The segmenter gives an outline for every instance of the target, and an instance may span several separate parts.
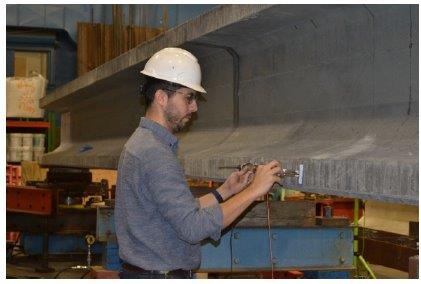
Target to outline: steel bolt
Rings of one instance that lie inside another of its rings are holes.
[[[239,260],[236,256],[235,258],[234,256],[233,261],[235,264],[239,264],[240,261]]]
[[[239,233],[234,233],[234,239],[239,239]]]
[[[276,257],[272,257],[272,263],[277,263],[277,258]]]
[[[273,240],[277,240],[277,235],[275,232],[273,235],[272,233],[272,238]]]
[[[344,233],[342,232],[339,233],[339,238],[342,239],[344,238]]]
[[[339,260],[341,264],[345,263],[345,259],[342,255],[339,259]]]

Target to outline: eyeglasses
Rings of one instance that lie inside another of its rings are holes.
[[[197,101],[197,94],[198,93],[190,92],[187,94],[177,90],[168,89],[168,88],[164,90],[174,93],[178,93],[182,94],[186,101],[189,105],[193,103],[193,101]]]

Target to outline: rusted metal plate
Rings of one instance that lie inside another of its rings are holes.
[[[17,212],[34,214],[39,215],[49,215],[53,214],[54,210],[54,205],[56,198],[56,194],[55,190],[51,189],[37,188],[33,187],[15,186],[7,186],[6,191],[6,207],[7,211],[12,212]]]
[[[66,210],[59,209],[58,213],[53,215],[38,215],[13,212],[7,212],[6,219],[6,226],[8,231],[23,231],[31,233],[43,233],[72,234],[85,233],[95,234],[96,228],[96,208],[78,209],[70,208]]]
[[[416,239],[411,237],[377,230],[365,229],[365,233],[361,227],[359,230],[359,246],[360,252],[368,262],[408,272],[409,266],[409,258],[419,253],[416,244]],[[363,239],[365,243],[363,247]],[[364,247],[364,251],[360,250]]]

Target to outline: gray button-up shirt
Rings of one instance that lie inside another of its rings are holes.
[[[198,200],[192,195],[186,182],[183,170],[176,155],[178,146],[178,139],[161,125],[146,118],[142,117],[138,127],[125,145],[119,160],[116,190],[115,215],[115,222],[120,258],[133,265],[149,270],[197,269],[200,265],[201,255],[200,241],[208,237],[215,240],[219,239],[223,224],[222,212],[219,204],[201,210]]]

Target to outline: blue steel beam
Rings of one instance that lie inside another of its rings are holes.
[[[339,270],[352,268],[353,249],[352,244],[353,238],[352,227],[327,227],[316,226],[312,227],[275,227],[271,229],[272,243],[272,250],[275,261],[275,269],[284,270],[297,267],[301,270]],[[269,260],[269,247],[268,232],[266,228],[248,228],[240,227],[226,231],[218,242],[205,241],[202,246],[202,252],[201,271],[222,271],[261,270],[272,269]],[[114,208],[97,208],[97,240],[104,241],[115,235],[114,220]],[[109,260],[110,263],[117,263],[119,260]]]
[[[302,270],[325,270],[333,270],[352,269],[352,255],[353,257],[352,244],[353,237],[351,227],[342,228],[310,227],[306,228],[282,227],[271,229],[272,243],[272,250],[275,269],[280,270],[291,269],[296,268]],[[223,235],[218,243],[208,242],[202,246],[202,257],[201,270],[208,271],[212,271],[231,270],[235,271],[248,270],[267,270],[271,269],[269,250],[269,246],[268,233],[266,228],[235,228]]]

